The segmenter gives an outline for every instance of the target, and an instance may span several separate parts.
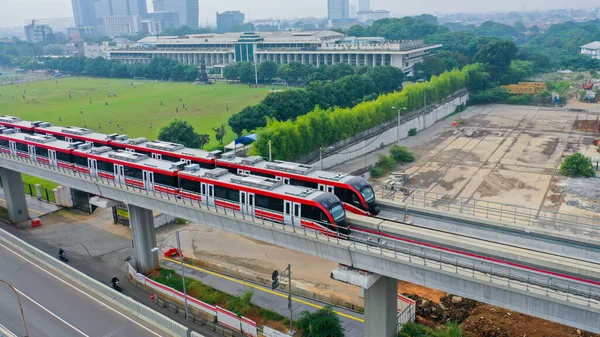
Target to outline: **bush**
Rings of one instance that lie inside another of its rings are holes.
[[[390,156],[398,163],[408,163],[413,162],[415,161],[415,157],[413,153],[406,147],[397,146],[393,146],[390,150]]]
[[[378,178],[382,176],[383,175],[383,171],[379,166],[375,166],[370,169],[370,174],[372,178]]]
[[[386,155],[380,154],[379,159],[376,165],[376,166],[380,167],[383,171],[389,171],[393,170],[396,166],[396,161],[391,157]]]
[[[417,134],[417,129],[415,128],[413,128],[408,131],[408,135],[409,137],[412,136],[416,136]]]
[[[595,177],[596,173],[591,160],[580,153],[576,153],[566,157],[561,166],[559,171],[561,175],[572,177],[576,177],[580,176],[587,177]]]
[[[344,329],[341,324],[339,317],[333,310],[331,307],[325,307],[313,313],[306,311],[300,312],[300,318],[297,322],[297,326],[301,337],[344,337]]]

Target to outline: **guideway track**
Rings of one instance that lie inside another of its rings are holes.
[[[591,331],[600,331],[600,295],[600,287],[597,282],[584,279],[578,280],[545,270],[512,265],[501,260],[496,261],[451,249],[440,249],[421,242],[404,241],[401,246],[395,239],[392,244],[384,244],[390,238],[380,235],[371,235],[370,239],[358,236],[345,241],[343,235],[330,232],[326,235],[318,231],[286,225],[268,220],[256,218],[251,214],[219,208],[187,200],[179,200],[169,195],[139,188],[65,169],[2,153],[0,157],[0,167],[39,176],[111,199],[176,216],[273,244],[374,272],[386,276],[432,287],[496,305],[502,305],[540,317],[576,326]],[[523,301],[511,301],[515,295],[537,305],[524,305]],[[460,288],[453,282],[454,289],[448,284],[452,280],[461,280]]]

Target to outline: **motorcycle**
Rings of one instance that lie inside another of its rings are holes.
[[[65,253],[63,252],[65,251],[60,250],[59,252],[59,256],[58,256],[60,260],[66,263],[68,263],[68,259]]]
[[[121,292],[122,290],[120,286],[120,281],[116,278],[112,280],[111,281],[109,284],[110,287],[117,291]]]

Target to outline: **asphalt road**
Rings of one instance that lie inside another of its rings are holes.
[[[12,252],[6,247],[0,244],[0,278],[12,284],[20,294],[29,335],[37,337],[79,337],[83,336],[96,337],[133,337],[160,336],[164,334],[152,328],[148,329],[144,328],[147,324],[111,308],[110,304],[105,304],[97,299],[87,295],[85,291],[72,286],[60,276],[49,271],[29,260]],[[0,323],[19,336],[24,336],[25,334],[16,296],[6,284],[0,284]]]

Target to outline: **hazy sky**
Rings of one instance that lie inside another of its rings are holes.
[[[425,13],[491,11],[508,11],[513,10],[551,8],[577,8],[599,6],[598,0],[460,0],[421,0],[417,1],[407,0],[371,0],[371,9],[387,9],[396,14],[409,15]],[[230,10],[240,10],[246,13],[246,18],[255,19],[272,17],[289,18],[307,16],[326,17],[326,0],[200,0],[200,22],[202,26],[208,21],[215,22],[215,13]],[[0,0],[0,26],[22,26],[25,19],[32,18],[67,17],[72,16],[71,0]],[[151,0],[148,0],[148,8],[151,9]],[[351,4],[358,0],[350,0]]]

